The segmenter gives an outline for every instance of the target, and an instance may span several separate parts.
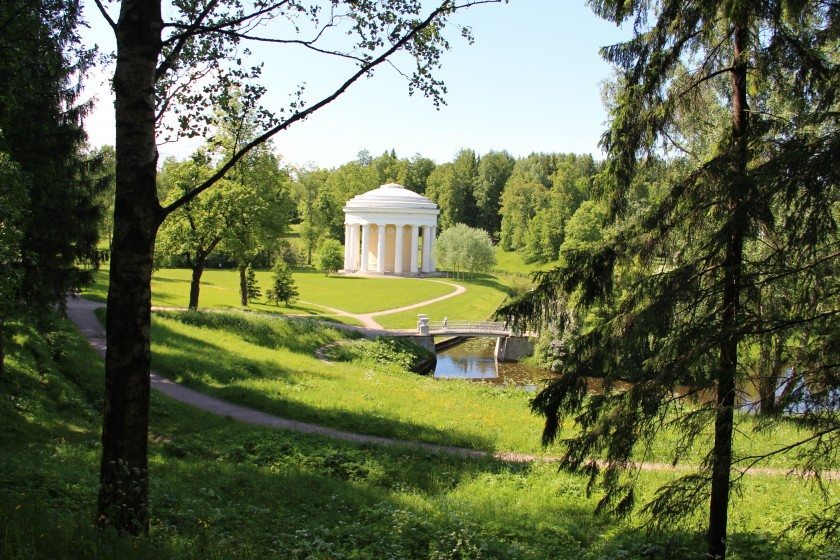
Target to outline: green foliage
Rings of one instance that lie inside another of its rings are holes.
[[[20,168],[6,153],[0,152],[0,205],[4,210],[4,215],[0,223],[0,320],[6,317],[16,303],[23,273],[21,265],[22,261],[21,244],[27,219],[27,205],[28,177],[21,172]]]
[[[501,217],[499,211],[501,203],[501,197],[504,187],[512,172],[515,164],[514,158],[505,151],[497,152],[492,150],[480,158],[478,166],[477,177],[475,184],[474,196],[480,217],[479,226],[490,234],[496,236],[501,229]]]
[[[561,253],[579,250],[594,246],[603,239],[603,230],[607,217],[607,212],[603,205],[591,200],[582,203],[566,224],[563,244],[559,247]]]
[[[437,268],[450,271],[458,277],[463,273],[473,275],[489,271],[495,263],[495,255],[491,240],[486,231],[463,224],[458,224],[445,230],[438,236],[434,245],[434,256]]]
[[[328,238],[323,241],[320,246],[318,256],[318,268],[322,270],[327,274],[331,272],[335,272],[343,268],[344,248],[340,242],[332,238]]]
[[[427,183],[426,197],[438,204],[441,212],[438,218],[439,228],[445,229],[460,223],[475,226],[478,222],[478,215],[475,198],[475,192],[478,179],[478,159],[476,154],[473,150],[463,149],[458,152],[453,162],[439,166],[430,174]]]
[[[727,500],[739,470],[769,459],[776,453],[795,448],[799,467],[807,472],[837,467],[838,402],[837,319],[837,210],[840,182],[834,155],[840,142],[837,103],[838,85],[836,15],[821,2],[634,3],[612,0],[591,3],[598,14],[617,23],[633,23],[634,39],[602,49],[605,56],[619,72],[608,97],[612,124],[602,143],[608,155],[598,182],[598,203],[584,204],[567,224],[561,266],[538,277],[538,288],[507,308],[509,316],[533,327],[555,327],[552,351],[559,376],[535,397],[534,410],[545,416],[544,441],[555,441],[571,414],[580,431],[565,441],[564,467],[590,474],[591,488],[603,487],[602,508],[629,514],[636,500],[632,478],[621,468],[630,456],[648,448],[662,430],[672,426],[680,436],[669,460],[683,461],[685,450],[713,432],[701,470],[664,484],[645,509],[661,527],[709,506],[708,554],[720,558],[726,554]],[[804,429],[794,442],[752,454],[730,449],[745,417],[736,414],[736,393],[743,385],[751,354],[772,352],[773,346],[789,359],[787,379],[778,375],[764,393],[781,390],[784,413],[760,420],[759,425],[770,432],[792,418]],[[676,396],[680,387],[715,395],[709,402],[689,403]],[[598,376],[612,389],[597,397],[588,395],[587,380]],[[599,213],[608,219],[609,230],[595,231]],[[601,468],[593,468],[589,458],[598,455],[608,459]],[[662,162],[658,155],[679,153]]]
[[[79,3],[67,0],[9,0],[0,4],[0,21],[4,22],[0,36],[0,81],[4,85],[0,94],[0,177],[2,181],[3,222],[1,235],[3,300],[0,304],[0,322],[8,317],[10,300],[19,309],[25,308],[27,313],[40,315],[63,303],[66,296],[90,280],[91,270],[98,263],[97,242],[102,211],[98,198],[104,184],[98,176],[103,160],[83,154],[86,137],[81,123],[87,107],[78,103],[81,75],[91,65],[93,53],[83,48],[79,32],[81,16]]]
[[[547,193],[544,187],[537,182],[528,180],[522,176],[516,175],[509,180],[501,196],[501,228],[500,245],[507,251],[517,250],[524,246],[529,227],[538,210],[546,206],[547,198]]]
[[[272,283],[265,296],[269,302],[279,306],[279,301],[283,301],[287,306],[299,296],[291,270],[283,260],[277,260],[272,269]]]
[[[256,276],[256,272],[249,264],[246,269],[246,281],[247,299],[250,301],[254,301],[259,300],[262,295]]]
[[[390,336],[383,336],[370,340],[359,340],[349,344],[345,344],[337,347],[337,358],[343,361],[359,360],[372,364],[388,364],[400,369],[410,371],[424,361],[433,357],[432,353],[408,339]]]

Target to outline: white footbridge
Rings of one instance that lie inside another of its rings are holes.
[[[437,321],[430,321],[427,316],[420,314],[418,318],[416,337],[419,343],[430,350],[434,349],[434,336],[464,337],[483,336],[491,336],[497,338],[495,353],[496,358],[500,361],[515,361],[523,356],[533,354],[533,344],[529,338],[535,335],[516,331],[506,322],[482,321],[454,321],[447,318]]]

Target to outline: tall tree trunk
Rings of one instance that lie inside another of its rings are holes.
[[[733,174],[729,192],[729,212],[728,235],[723,263],[724,282],[722,308],[720,350],[718,369],[718,388],[716,402],[715,437],[713,451],[709,523],[707,536],[708,554],[711,558],[723,560],[726,555],[726,542],[732,455],[732,444],[738,356],[738,346],[741,337],[737,332],[737,328],[746,218],[745,203],[749,182],[746,171],[749,154],[747,141],[748,127],[748,110],[746,90],[747,64],[745,48],[749,39],[748,17],[744,3],[735,20],[732,83],[733,90],[732,113],[733,159]]]
[[[241,301],[241,306],[248,306],[248,289],[246,273],[247,265],[240,263],[238,268],[239,270],[239,278]]]
[[[196,310],[198,306],[200,291],[200,280],[204,270],[206,261],[206,258],[202,258],[196,257],[193,262],[190,289],[189,301],[188,308],[191,310]]]
[[[217,236],[206,249],[201,249],[197,250],[195,255],[190,264],[192,271],[190,290],[190,296],[188,308],[195,311],[198,307],[200,289],[200,283],[201,277],[206,266],[206,261],[210,254],[220,242],[221,238]]]
[[[149,525],[148,492],[148,456],[147,451],[150,378],[150,319],[152,258],[156,233],[163,216],[156,194],[156,170],[158,155],[155,140],[155,102],[154,91],[156,64],[160,53],[162,20],[159,0],[122,0],[116,32],[118,54],[114,78],[116,129],[116,187],[113,242],[106,318],[107,342],[102,454],[98,506],[98,520],[101,525],[112,525],[120,532],[147,533]]]

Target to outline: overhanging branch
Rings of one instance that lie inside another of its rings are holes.
[[[458,5],[453,4],[447,0],[439,6],[382,54],[363,65],[345,81],[333,92],[305,110],[299,111],[284,121],[271,128],[247,144],[233,155],[229,160],[204,182],[161,210],[161,220],[175,210],[193,199],[224,177],[227,172],[243,157],[252,149],[262,144],[281,131],[286,129],[293,124],[304,119],[335,100],[359,79],[384,62],[392,55],[403,47],[441,16],[454,11],[481,4],[497,3],[503,0],[478,0]]]

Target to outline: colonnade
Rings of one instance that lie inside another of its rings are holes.
[[[383,274],[388,273],[410,275],[415,275],[421,272],[426,274],[435,272],[433,249],[436,227],[427,225],[373,223],[347,223],[345,227],[345,245],[344,268],[345,272],[355,272]]]

